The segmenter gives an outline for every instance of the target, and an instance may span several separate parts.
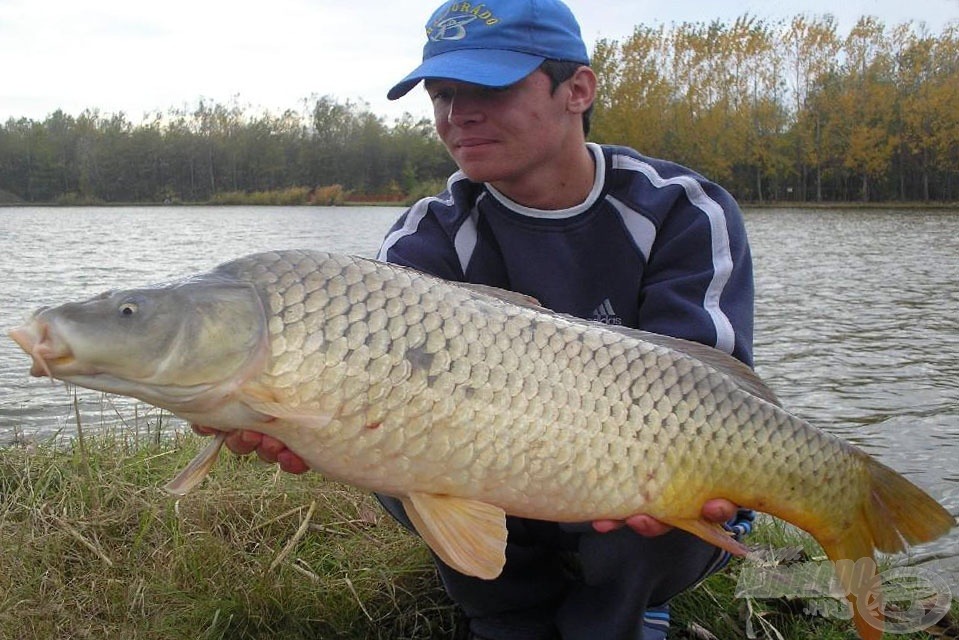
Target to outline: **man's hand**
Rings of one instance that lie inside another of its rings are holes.
[[[638,534],[648,537],[653,537],[665,534],[673,528],[645,514],[639,514],[630,517],[623,521],[611,520],[598,520],[593,522],[594,529],[600,533],[604,533],[628,526]],[[738,507],[730,501],[723,499],[712,499],[705,503],[702,510],[702,515],[705,520],[719,524],[723,524],[729,521],[736,515]]]
[[[225,441],[226,446],[237,455],[245,455],[255,451],[260,459],[269,463],[278,463],[283,471],[295,474],[301,474],[309,470],[308,465],[298,456],[286,447],[281,441],[258,432],[246,430],[238,430],[230,433]],[[211,436],[217,433],[215,429],[199,425],[192,425],[193,430],[200,435]]]

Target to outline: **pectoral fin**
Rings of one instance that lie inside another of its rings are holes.
[[[251,403],[247,405],[258,412],[271,417],[309,429],[322,429],[328,426],[332,420],[332,415],[302,407],[287,407],[274,403]]]
[[[505,553],[507,533],[504,511],[500,508],[483,502],[450,496],[419,493],[413,493],[402,500],[408,516],[419,533],[434,552],[447,564],[463,574],[491,580],[500,574],[505,563]]]
[[[749,552],[749,548],[734,538],[732,533],[723,528],[720,524],[700,519],[666,519],[659,517],[661,521],[672,526],[686,531],[702,539],[707,542],[738,556],[746,556]]]
[[[168,493],[178,496],[182,496],[188,493],[206,477],[213,465],[228,434],[220,431],[207,446],[203,448],[176,477],[163,487]]]
[[[243,386],[237,395],[249,408],[263,415],[289,422],[309,428],[321,429],[327,427],[332,420],[332,416],[308,405],[292,405],[279,401],[271,390],[260,385],[251,383]]]

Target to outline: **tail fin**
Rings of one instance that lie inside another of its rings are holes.
[[[841,537],[831,541],[820,541],[827,555],[833,562],[837,578],[852,607],[853,621],[862,640],[880,640],[883,634],[883,604],[879,578],[873,554],[873,543],[864,535],[865,531],[864,527],[857,527],[856,530],[844,532]]]
[[[860,636],[865,640],[878,640],[882,637],[883,619],[883,607],[880,583],[873,554],[875,548],[889,553],[904,551],[908,545],[930,541],[947,533],[956,523],[955,518],[929,495],[897,472],[863,454],[863,459],[869,478],[869,498],[850,528],[820,541],[827,555],[834,563],[837,576],[853,607],[853,619]]]
[[[864,512],[876,549],[890,553],[904,551],[908,545],[931,541],[943,535],[956,525],[956,519],[943,507],[925,492],[894,470],[868,457],[866,463],[869,476],[872,500]]]

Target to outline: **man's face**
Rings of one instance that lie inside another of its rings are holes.
[[[522,80],[505,88],[497,89],[448,80],[428,80],[425,85],[433,103],[436,130],[458,166],[472,181],[492,183],[509,196],[509,185],[527,180],[555,160],[577,126],[581,135],[581,117],[570,113],[566,108],[569,91],[564,91],[562,85],[555,93],[551,93],[551,80],[541,71],[537,70]]]

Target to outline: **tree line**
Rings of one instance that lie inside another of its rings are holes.
[[[912,22],[889,28],[875,18],[863,17],[845,36],[839,33],[834,18],[798,16],[790,21],[768,22],[746,15],[733,21],[636,27],[628,39],[598,41],[591,58],[601,81],[590,137],[593,141],[629,145],[648,155],[676,160],[723,184],[742,201],[959,201],[959,48],[959,23],[953,22],[937,35]],[[223,195],[331,186],[372,199],[414,197],[438,190],[454,167],[428,122],[406,115],[389,125],[366,107],[325,96],[308,99],[300,111],[250,113],[236,102],[226,105],[201,100],[194,107],[155,113],[136,124],[120,115],[88,110],[75,117],[58,110],[41,121],[12,118],[0,126],[0,197],[31,202],[100,202],[215,201]]]
[[[267,111],[251,114],[236,101],[228,105],[201,100],[195,107],[154,113],[143,122],[135,125],[123,113],[106,115],[90,109],[75,117],[58,110],[42,121],[11,119],[0,128],[0,189],[27,202],[89,203],[98,202],[189,202],[228,201],[224,194],[279,191],[336,185],[357,194],[368,194],[374,199],[390,194],[409,194],[456,169],[434,134],[430,122],[407,115],[388,126],[364,106],[326,96],[313,98],[302,111],[290,110],[278,115]]]
[[[715,22],[638,28],[623,42],[600,40],[593,55],[594,66],[602,79],[594,126],[594,137],[621,141],[650,155],[675,159],[726,185],[741,200],[852,201],[928,200],[953,201],[959,199],[959,37],[959,22],[955,21],[935,36],[922,25],[907,23],[888,29],[877,19],[863,16],[845,36],[839,35],[834,18],[798,16],[788,22],[771,23],[745,16],[730,24]]]

